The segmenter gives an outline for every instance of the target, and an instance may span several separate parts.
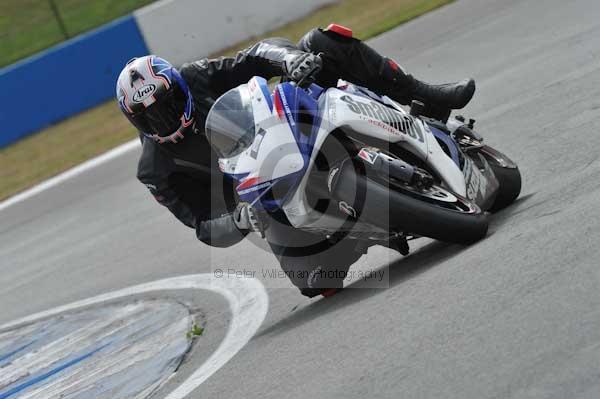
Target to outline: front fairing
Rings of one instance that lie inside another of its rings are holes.
[[[265,79],[256,77],[249,81],[246,87],[251,106],[255,133],[252,141],[248,147],[233,157],[219,159],[219,166],[222,171],[238,182],[236,189],[241,201],[252,203],[257,208],[272,211],[280,208],[294,191],[305,172],[312,147],[310,143],[310,135],[301,135],[300,128],[295,111],[311,101],[316,109],[316,102],[310,95],[289,83],[279,84],[271,96]]]

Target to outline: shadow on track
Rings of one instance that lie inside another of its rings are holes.
[[[330,298],[317,300],[271,325],[259,333],[257,337],[270,334],[280,334],[293,329],[306,322],[326,315],[330,312],[336,311],[370,297],[385,293],[388,288],[366,288],[370,284],[363,280],[359,280],[347,286],[344,290]],[[435,241],[424,246],[412,254],[377,270],[386,272],[389,277],[389,288],[396,286],[459,254],[459,253],[467,247]]]
[[[487,236],[485,239],[491,238],[498,231],[503,229],[505,225],[516,221],[518,215],[538,206],[545,204],[546,201],[541,201],[531,204],[528,203],[537,193],[531,193],[529,194],[520,196],[516,201],[506,208],[499,211],[490,217],[490,223]],[[520,220],[521,222],[522,216]]]
[[[326,315],[330,312],[336,311],[370,297],[384,293],[388,290],[384,288],[369,288],[369,283],[361,279],[351,284],[347,285],[343,291],[328,299],[321,298],[265,328],[256,337],[272,334],[280,334],[291,330],[304,323]],[[400,285],[404,282],[457,255],[468,247],[436,241],[432,241],[408,256],[381,268],[376,271],[384,271],[389,277],[389,288]],[[520,209],[524,203],[531,199],[536,194],[529,194],[521,197],[509,207],[491,216],[491,222],[489,235],[485,240],[490,239],[496,231],[500,230],[505,223],[512,219],[515,215],[528,209],[528,207]]]

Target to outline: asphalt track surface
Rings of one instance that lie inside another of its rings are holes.
[[[378,50],[393,57],[418,76],[438,83],[472,75],[478,81],[478,94],[464,114],[475,117],[488,143],[501,149],[519,163],[524,179],[524,190],[518,203],[494,217],[488,238],[472,246],[463,247],[424,240],[412,245],[412,254],[404,259],[384,249],[373,250],[356,267],[387,272],[388,289],[367,289],[362,282],[328,300],[306,300],[293,289],[268,288],[270,311],[258,334],[235,357],[195,391],[191,397],[254,398],[600,398],[600,217],[597,204],[600,197],[600,3],[595,0],[502,0],[461,0],[382,35],[371,42]],[[152,200],[134,177],[137,152],[124,156],[0,212],[0,324],[48,308],[139,283],[185,274],[210,272],[217,267],[257,270],[276,266],[272,256],[246,241],[228,250],[209,249],[196,241],[191,230],[182,227]],[[229,314],[221,301],[210,299],[206,342],[219,343],[211,334],[219,335]]]

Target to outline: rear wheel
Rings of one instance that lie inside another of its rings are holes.
[[[416,195],[407,194],[405,190],[393,191],[394,195],[390,195],[390,212],[402,227],[414,234],[425,236],[443,241],[461,244],[470,244],[485,237],[488,229],[488,217],[474,203],[441,187],[434,185],[428,190],[424,190]]]
[[[346,208],[350,207],[358,219],[375,225],[391,232],[402,232],[408,234],[428,237],[452,243],[468,244],[479,240],[486,236],[488,225],[488,219],[484,212],[472,202],[438,185],[433,185],[430,189],[420,190],[408,185],[385,184],[357,174],[347,162],[339,173],[331,194],[340,204],[344,203]]]

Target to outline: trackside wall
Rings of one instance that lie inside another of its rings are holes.
[[[3,147],[29,134],[96,105],[114,96],[115,81],[124,63],[133,56],[146,54],[148,50],[135,20],[131,15],[117,20],[98,29],[65,42],[0,70],[0,85],[2,92],[0,99],[0,147]]]
[[[333,0],[256,0],[249,2],[234,0],[162,0],[92,31],[74,38],[0,70],[0,149],[26,136],[114,97],[115,82],[122,67],[129,58],[150,53],[159,54],[177,65],[189,60],[202,58],[250,37],[263,33],[306,14]]]
[[[205,57],[227,47],[251,37],[261,34],[303,16],[320,7],[333,2],[333,0],[255,0],[251,1],[229,0],[163,0],[140,9],[134,13],[146,42],[151,52],[159,55],[178,66],[187,61]]]

